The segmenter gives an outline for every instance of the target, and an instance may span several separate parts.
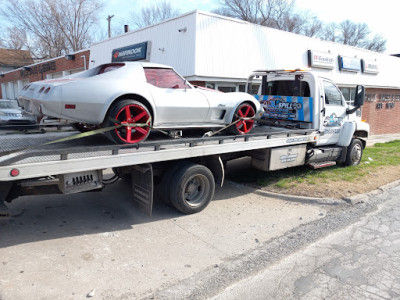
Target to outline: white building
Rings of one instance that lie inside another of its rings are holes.
[[[217,88],[224,91],[234,91],[243,90],[247,76],[255,69],[283,69],[306,68],[312,63],[312,70],[328,75],[342,88],[362,84],[369,88],[400,89],[400,77],[396,74],[400,67],[400,58],[366,50],[282,31],[202,11],[194,11],[173,19],[97,43],[91,46],[90,67],[112,61],[113,50],[124,48],[133,50],[138,44],[147,43],[148,47],[146,60],[173,66],[180,73],[190,81],[200,82],[211,88]],[[310,55],[315,58],[311,63],[309,59]],[[343,68],[338,67],[341,60]],[[361,68],[364,61],[365,68]]]

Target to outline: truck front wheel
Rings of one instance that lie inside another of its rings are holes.
[[[210,202],[214,194],[215,186],[214,177],[211,171],[206,166],[190,163],[181,166],[174,175],[169,191],[169,199],[174,207],[183,213],[187,214],[191,214],[199,212],[205,208]]]
[[[345,164],[348,166],[354,166],[359,164],[362,158],[363,151],[363,147],[362,142],[358,139],[353,139],[347,149],[347,152]]]

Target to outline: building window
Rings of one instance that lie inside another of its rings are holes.
[[[249,87],[248,93],[253,95],[257,95],[259,93],[260,85],[262,84],[252,83],[251,83]]]
[[[206,88],[215,89],[215,83],[211,83],[207,82],[206,84]]]
[[[234,86],[218,86],[218,90],[222,92],[228,93],[229,92],[236,92],[236,87]]]
[[[85,71],[84,68],[80,68],[76,69],[73,69],[69,71],[70,75]]]
[[[342,87],[344,88],[340,88],[341,91],[345,99],[347,104],[350,105],[354,105],[354,102],[356,89],[354,88]]]
[[[2,96],[3,99],[8,99],[8,97],[7,84],[3,84],[2,82],[1,86]]]
[[[376,101],[376,94],[365,94],[365,101],[369,102],[373,102]]]

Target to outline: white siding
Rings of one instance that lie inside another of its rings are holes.
[[[312,68],[316,72],[327,75],[340,85],[346,85],[363,84],[367,86],[388,87],[400,88],[400,78],[398,74],[400,69],[400,58],[340,44],[307,37],[241,21],[203,12],[197,12],[196,68],[196,76],[203,77],[245,78],[255,69],[291,69],[308,67],[308,50],[329,52],[336,58],[335,69],[331,70],[326,70],[318,68]],[[339,71],[338,60],[339,55],[374,61],[376,60],[380,70],[379,74],[367,74],[344,71]]]
[[[90,49],[90,68],[105,63],[111,62],[112,50],[118,48],[147,41],[151,42],[150,62],[165,64],[174,67],[178,72],[184,76],[189,76],[194,74],[194,64],[190,62],[194,61],[196,25],[194,14],[188,14],[178,18],[172,19],[156,25],[151,26],[132,32],[127,33],[117,37],[92,45]],[[179,32],[178,30],[186,27],[186,32]]]
[[[315,71],[330,77],[338,84],[344,86],[363,84],[369,87],[377,87],[400,88],[400,58],[361,49],[281,31],[210,13],[198,11],[194,11],[179,17],[136,31],[127,33],[96,44],[92,45],[90,57],[90,67],[111,61],[112,50],[118,48],[147,41],[151,41],[150,61],[173,66],[177,71],[190,80],[201,80],[215,82],[243,82],[254,69],[285,69],[308,68],[308,50],[331,53],[336,61],[334,70],[326,70],[314,67]],[[376,61],[380,71],[378,75],[339,71],[338,60],[339,55],[372,61]],[[178,32],[178,29],[187,28],[186,32]]]

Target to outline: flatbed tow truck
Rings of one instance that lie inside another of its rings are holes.
[[[265,171],[269,171],[309,164],[313,169],[333,165],[338,162],[347,165],[355,165],[359,163],[366,143],[364,138],[368,137],[369,126],[353,113],[363,104],[364,90],[363,86],[357,86],[355,107],[351,108],[347,106],[343,97],[333,82],[310,72],[298,71],[273,71],[261,70],[253,73],[249,78],[248,87],[250,91],[253,80],[261,83],[256,97],[264,104],[265,116],[264,124],[259,123],[251,134],[237,136],[218,134],[212,136],[202,135],[195,132],[188,138],[172,139],[158,136],[157,132],[147,140],[135,145],[113,145],[102,135],[88,137],[77,140],[67,140],[52,144],[54,140],[70,136],[72,132],[25,135],[10,135],[0,140],[0,216],[8,216],[7,207],[3,202],[9,202],[21,196],[63,193],[68,194],[99,190],[121,178],[129,178],[132,182],[132,199],[139,209],[151,216],[155,189],[162,199],[185,214],[196,213],[206,208],[213,196],[216,185],[222,185],[224,181],[224,167],[226,162],[232,159],[250,156],[254,167]],[[103,171],[110,168],[114,171],[115,176],[110,179],[103,178]]]

